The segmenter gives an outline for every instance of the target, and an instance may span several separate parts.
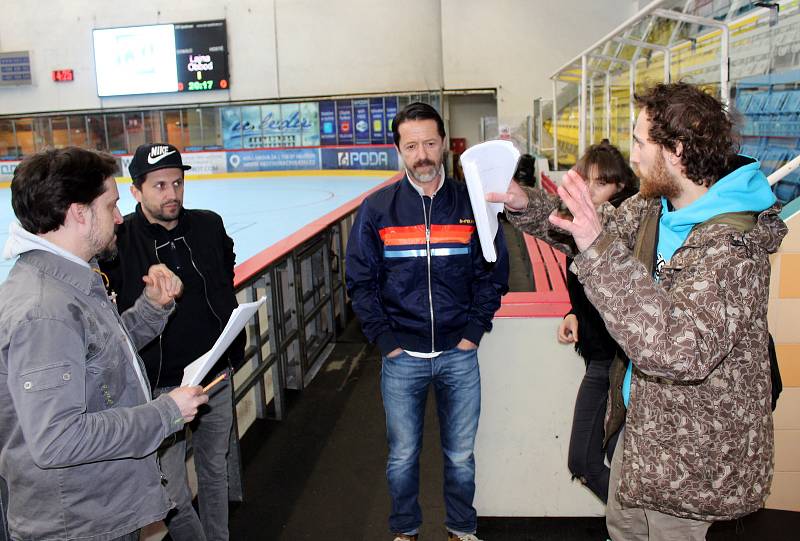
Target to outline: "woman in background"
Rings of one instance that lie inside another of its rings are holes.
[[[572,307],[560,325],[557,334],[558,341],[564,344],[573,344],[586,363],[586,373],[579,388],[576,400],[568,457],[568,466],[574,477],[579,478],[602,502],[607,503],[610,470],[604,461],[607,453],[610,464],[620,426],[609,427],[611,433],[605,434],[604,422],[609,391],[609,370],[616,355],[624,355],[614,339],[610,336],[600,315],[587,298],[576,276],[567,271],[567,284]],[[590,146],[573,168],[586,180],[595,207],[607,202],[616,207],[638,191],[638,179],[626,160],[617,148],[604,139],[600,144]]]

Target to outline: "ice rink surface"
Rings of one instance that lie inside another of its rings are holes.
[[[203,180],[186,179],[184,207],[213,210],[222,216],[228,233],[234,240],[237,264],[242,262],[390,178],[390,173],[378,171],[374,174],[328,175],[322,171],[311,174],[289,172],[281,176],[273,176]],[[9,224],[15,220],[11,204],[10,188],[4,186],[0,191],[0,246],[5,246]],[[136,203],[130,192],[130,182],[119,181],[118,186],[120,194],[119,208],[123,215],[133,212]],[[15,260],[1,260],[0,265],[0,281],[4,281]]]

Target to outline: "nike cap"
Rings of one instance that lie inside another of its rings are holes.
[[[185,171],[192,168],[188,165],[184,165],[182,161],[181,154],[175,146],[164,143],[143,144],[137,148],[129,165],[129,171],[132,179],[142,178],[148,173],[156,170],[168,168],[178,168]]]

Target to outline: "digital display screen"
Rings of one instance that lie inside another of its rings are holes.
[[[229,85],[225,20],[104,29],[93,30],[95,64],[98,92],[100,97],[172,92],[227,89]]]
[[[60,69],[52,71],[52,78],[54,82],[70,82],[74,80],[74,74],[72,69]]]
[[[178,91],[186,91],[228,89],[229,80],[226,43],[226,28],[224,20],[175,24],[175,40],[178,76]]]

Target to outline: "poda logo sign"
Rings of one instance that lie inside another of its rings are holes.
[[[341,151],[337,153],[337,161],[339,166],[344,167],[375,167],[380,166],[389,169],[389,160],[388,153],[384,151],[364,151],[358,152],[354,151],[344,152]]]

